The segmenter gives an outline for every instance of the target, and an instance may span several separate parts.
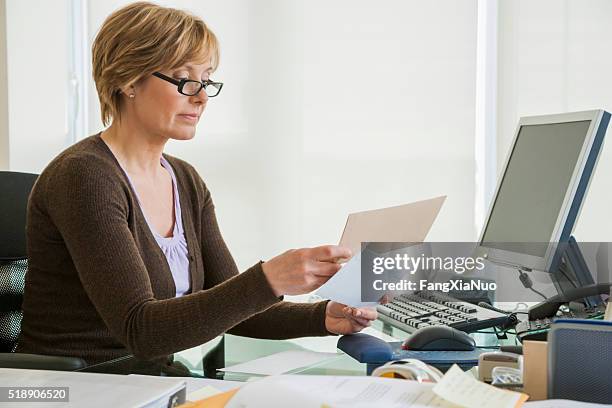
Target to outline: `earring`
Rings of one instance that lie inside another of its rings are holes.
[[[129,94],[129,98],[134,98],[135,96],[135,94],[131,93],[133,94]]]

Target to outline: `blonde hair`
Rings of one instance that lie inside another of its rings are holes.
[[[136,2],[117,10],[107,17],[94,40],[92,48],[92,58],[93,76],[100,101],[102,122],[106,127],[114,118],[120,119],[121,88],[132,84],[156,71],[175,68],[190,61],[199,64],[210,62],[214,71],[217,67],[219,59],[219,45],[216,37],[200,18],[185,11],[164,7],[148,2]]]

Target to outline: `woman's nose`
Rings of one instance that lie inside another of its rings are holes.
[[[202,88],[198,94],[192,96],[194,102],[201,103],[205,104],[208,100],[208,96],[204,88]]]

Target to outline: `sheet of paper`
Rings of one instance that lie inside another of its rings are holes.
[[[442,196],[398,206],[349,214],[339,245],[347,246],[356,254],[361,252],[361,242],[423,242],[432,226],[447,196]]]
[[[441,381],[434,386],[433,391],[439,396],[446,400],[462,406],[466,408],[477,408],[488,406],[498,408],[511,408],[520,407],[528,397],[526,394],[519,393],[501,389],[479,381],[472,375],[463,371],[455,364],[447,371]]]
[[[219,394],[223,392],[211,386],[206,386],[187,394],[186,399],[188,401],[195,401],[210,397]]]
[[[377,302],[361,302],[361,242],[423,242],[425,239],[445,200],[445,196],[399,206],[350,214],[339,244],[352,249],[354,255],[336,274],[314,293],[322,299],[330,299],[348,305],[356,307],[375,306]]]
[[[316,352],[329,353],[337,353],[337,342],[340,336],[317,336],[315,337],[306,337],[290,339],[286,340],[288,342],[296,345],[302,348],[302,349]]]
[[[244,408],[259,407],[274,408],[278,407],[307,408],[333,407],[338,408],[363,408],[367,407],[406,408],[410,407],[419,408],[435,407],[440,408],[458,408],[458,406],[447,402],[434,394],[432,390],[433,384],[422,384],[415,381],[411,381],[376,377],[358,376],[325,376],[303,375],[285,375],[283,376],[274,376],[248,383],[239,390],[229,402],[225,408]]]
[[[285,373],[300,368],[316,364],[340,356],[336,353],[323,353],[306,350],[288,350],[247,362],[226,367],[220,370],[222,371],[262,375],[276,375]]]
[[[195,401],[223,392],[240,387],[244,384],[243,382],[211,379],[207,378],[185,377],[155,377],[161,380],[175,381],[177,379],[185,381],[186,387],[187,401]],[[129,374],[130,378],[135,377],[142,377],[149,378],[152,376],[133,374]]]
[[[328,299],[351,306],[358,307],[375,307],[376,302],[361,302],[361,253],[357,253],[331,278],[314,293],[322,299]]]
[[[396,342],[401,340],[397,338],[395,338],[380,331],[372,327],[367,327],[360,332],[364,333],[380,339],[386,342]]]
[[[319,352],[333,353],[337,352],[337,343],[340,336],[322,336],[318,337],[308,337],[289,339],[287,341],[307,350]],[[372,327],[367,327],[361,331],[361,332],[378,338],[387,342],[396,342],[401,340],[399,339],[395,338],[384,333]]]
[[[186,365],[188,368],[193,369],[201,368],[203,356],[210,350],[221,342],[224,336],[217,336],[217,337],[201,345],[199,345],[193,348],[184,350],[175,355],[175,359]]]

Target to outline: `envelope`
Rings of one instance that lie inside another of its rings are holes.
[[[353,256],[343,267],[322,286],[314,294],[322,299],[330,299],[348,305],[358,307],[375,305],[375,302],[361,302],[361,242],[372,242],[403,243],[408,242],[419,243],[424,241],[447,196],[441,196],[434,198],[398,206],[355,213],[349,215],[339,244],[346,246],[352,250]]]
[[[361,252],[361,242],[396,242],[400,243],[411,242],[423,242],[435,220],[447,196],[442,196],[397,206],[349,214],[339,245],[349,247],[354,255]]]

